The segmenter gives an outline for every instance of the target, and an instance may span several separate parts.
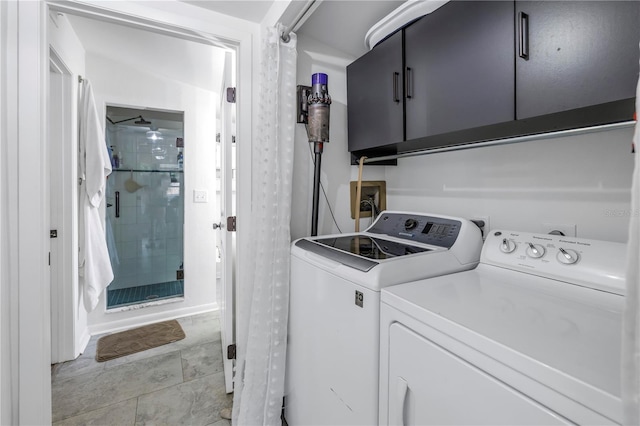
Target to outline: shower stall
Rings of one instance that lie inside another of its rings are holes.
[[[107,310],[184,297],[183,261],[184,187],[184,113],[107,106],[106,138],[112,160],[113,171],[107,182],[106,230],[109,253],[114,273],[114,279],[107,289]]]

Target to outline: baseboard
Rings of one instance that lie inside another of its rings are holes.
[[[116,332],[157,322],[169,320],[219,310],[218,303],[212,303],[193,307],[181,308],[148,314],[143,313],[144,309],[139,309],[140,314],[130,317],[89,326],[89,331],[92,336],[107,333]]]
[[[91,336],[89,329],[85,327],[82,333],[82,334],[79,338],[76,343],[76,346],[74,352],[74,359],[78,357],[80,355],[85,352],[86,348],[87,347],[90,340]]]

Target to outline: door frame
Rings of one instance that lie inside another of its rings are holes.
[[[226,393],[233,393],[233,372],[235,365],[235,359],[229,359],[228,352],[228,347],[236,343],[234,293],[236,286],[235,262],[236,258],[235,232],[227,229],[227,217],[235,215],[234,195],[235,189],[233,179],[233,161],[232,148],[235,141],[236,130],[234,112],[236,104],[228,100],[226,94],[226,88],[235,87],[235,79],[233,75],[234,62],[232,53],[228,51],[225,55],[225,61],[220,101],[221,128],[220,133],[220,202],[218,208],[220,212],[220,222],[222,226],[218,228],[221,258],[220,267],[221,284],[220,293],[220,321],[222,356]]]
[[[15,253],[15,259],[9,261],[10,293],[14,304],[10,305],[2,299],[2,308],[11,307],[10,317],[17,322],[8,338],[11,358],[12,384],[11,402],[2,404],[2,409],[11,407],[11,413],[2,412],[3,418],[8,415],[19,424],[46,424],[51,422],[51,385],[50,381],[51,329],[48,256],[49,252],[49,206],[45,199],[48,186],[46,147],[47,139],[47,77],[49,70],[47,30],[47,18],[50,11],[77,14],[192,40],[203,41],[237,49],[237,79],[239,88],[237,96],[239,138],[245,141],[238,154],[238,221],[249,220],[251,193],[251,143],[255,113],[252,109],[253,87],[258,79],[252,65],[259,62],[259,25],[241,20],[235,25],[228,17],[203,10],[194,13],[193,6],[171,2],[164,4],[162,10],[134,2],[94,2],[90,4],[75,1],[27,2],[10,0],[8,17],[18,24],[9,28],[9,36],[16,49],[8,49],[8,59],[16,59],[16,72],[12,71],[2,78],[12,90],[7,105],[18,109],[7,118],[8,163],[16,164],[7,172],[18,178],[7,183],[7,199],[14,202],[3,215],[15,229],[9,242],[9,252]],[[239,232],[238,262],[241,267],[242,250],[248,237]],[[239,281],[245,274],[240,266]],[[215,27],[216,35],[209,33]]]

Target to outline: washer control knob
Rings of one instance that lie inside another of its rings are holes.
[[[528,246],[526,252],[529,257],[534,258],[540,258],[545,255],[545,250],[543,246],[535,244],[528,242],[530,243],[527,243]]]
[[[418,225],[418,221],[414,219],[407,219],[404,224],[405,230],[410,230],[415,229]]]
[[[574,264],[579,260],[579,255],[576,251],[568,249],[559,248],[557,255],[557,259],[560,263],[569,265]]]
[[[510,253],[514,252],[516,248],[516,243],[512,240],[508,240],[510,239],[503,238],[503,239],[500,245],[500,250],[504,253]]]

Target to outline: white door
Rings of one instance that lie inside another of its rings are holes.
[[[73,83],[72,74],[52,49],[50,55],[48,122],[49,182],[50,227],[52,234],[50,240],[51,336],[51,363],[57,363],[74,359],[79,353],[76,343],[77,328],[74,319],[74,284],[77,284],[76,265],[73,259],[73,251],[77,244],[76,221],[74,219],[77,208],[76,194],[77,188],[76,157],[74,153],[75,147],[71,141],[72,137],[71,99],[73,92],[71,87]]]
[[[220,256],[220,276],[218,298],[220,310],[221,339],[226,392],[229,393],[233,391],[233,378],[234,360],[228,358],[228,348],[235,343],[235,311],[234,307],[235,277],[235,232],[227,227],[227,218],[236,216],[235,148],[235,138],[236,132],[235,117],[236,111],[235,104],[227,100],[226,89],[235,87],[235,53],[227,52],[225,56],[225,65],[223,83],[221,94],[220,165],[220,214],[218,232],[218,249]]]

